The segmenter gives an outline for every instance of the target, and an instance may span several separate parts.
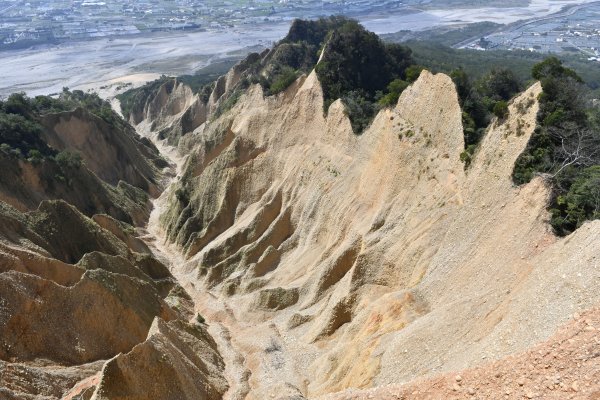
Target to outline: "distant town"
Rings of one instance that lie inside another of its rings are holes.
[[[375,1],[371,0],[357,0],[353,1],[333,0],[328,1],[314,0],[258,0],[254,1],[240,0],[229,1],[225,0],[117,0],[91,1],[85,0],[63,1],[31,0],[27,2],[15,0],[0,0],[0,49],[21,48],[29,47],[36,44],[57,43],[62,41],[138,34],[150,32],[181,30],[221,30],[245,24],[258,24],[289,20],[296,17],[307,18],[333,14],[356,15],[383,10],[389,12],[406,7],[398,0]]]
[[[527,50],[548,53],[578,53],[586,56],[589,61],[600,61],[600,1],[571,7],[560,13],[519,23],[512,24],[496,32],[464,44],[458,47],[482,50],[502,49],[507,50]]]
[[[379,13],[388,14],[412,14],[421,6],[436,3],[429,0],[201,0],[76,0],[64,1],[32,0],[25,2],[18,0],[0,0],[0,50],[20,49],[42,44],[56,44],[69,41],[120,37],[128,35],[141,35],[154,32],[181,31],[226,31],[232,28],[289,21],[294,18],[313,18],[321,16],[339,14],[350,16],[360,16]],[[496,49],[520,49],[550,53],[570,52],[584,54],[589,60],[600,61],[600,2],[575,4],[556,14],[522,21],[504,26],[495,32],[466,41],[457,47],[481,50]],[[456,0],[470,6],[471,0]],[[495,1],[487,0],[481,4],[493,5]]]

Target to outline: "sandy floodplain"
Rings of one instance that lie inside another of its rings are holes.
[[[289,28],[291,20],[258,25],[242,25],[227,30],[204,32],[166,32],[108,39],[99,39],[38,47],[22,50],[0,52],[0,97],[5,97],[11,93],[23,91],[30,95],[59,93],[64,86],[72,89],[97,90],[106,85],[131,83],[135,85],[154,79],[161,74],[174,75],[188,74],[221,58],[237,54],[242,55],[253,49],[268,47],[284,36]],[[442,25],[489,20],[494,22],[507,23],[529,18],[542,16],[559,11],[563,6],[591,2],[592,0],[575,1],[567,0],[532,0],[527,7],[429,10],[423,11],[406,9],[398,14],[373,14],[357,17],[366,28],[379,34],[396,32],[402,30],[422,30]]]

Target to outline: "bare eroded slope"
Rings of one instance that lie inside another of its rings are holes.
[[[459,373],[448,373],[430,378],[417,380],[405,385],[392,385],[366,390],[349,390],[320,398],[320,400],[360,400],[373,399],[390,400],[413,399],[511,399],[515,398],[536,399],[566,399],[595,400],[600,398],[600,362],[599,339],[600,309],[596,308],[581,314],[575,314],[575,318],[562,328],[548,341],[534,347],[522,354],[509,356],[499,361],[491,362],[477,368],[466,370]]]
[[[541,177],[522,187],[514,187],[510,178],[515,159],[522,152],[534,128],[540,87],[537,83],[512,102],[507,120],[493,123],[466,173],[458,157],[463,148],[461,113],[452,81],[446,75],[423,72],[419,80],[403,93],[396,108],[381,111],[371,126],[361,137],[353,134],[341,102],[333,103],[326,118],[322,112],[322,91],[314,73],[276,97],[264,98],[260,88],[253,85],[232,110],[213,122],[204,123],[187,135],[181,149],[193,147],[178,183],[171,187],[168,208],[161,218],[164,234],[184,251],[187,261],[173,270],[196,302],[197,311],[206,317],[224,360],[230,388],[225,398],[311,397],[352,387],[368,387],[408,381],[423,374],[460,369],[525,349],[550,336],[573,312],[595,305],[600,299],[598,256],[599,222],[589,222],[569,237],[559,240],[550,231],[545,210],[549,192]]]

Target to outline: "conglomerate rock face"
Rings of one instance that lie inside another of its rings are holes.
[[[172,276],[167,266],[156,258],[151,249],[140,237],[144,232],[133,227],[146,225],[152,206],[149,199],[160,194],[161,169],[168,165],[149,140],[139,137],[132,127],[123,122],[112,128],[101,119],[80,108],[73,111],[43,116],[43,140],[57,152],[64,150],[81,154],[82,162],[65,167],[53,160],[44,159],[36,163],[1,153],[0,206],[0,399],[116,398],[126,392],[126,398],[146,398],[150,392],[154,398],[168,398],[175,392],[178,398],[220,398],[227,388],[222,360],[205,326],[195,318],[191,298]],[[168,382],[155,378],[168,375]]]
[[[547,223],[548,188],[541,177],[517,188],[511,182],[512,167],[535,129],[539,83],[512,100],[507,118],[492,122],[468,170],[459,159],[464,147],[460,106],[450,77],[425,71],[404,93],[395,107],[383,109],[363,135],[354,135],[342,101],[335,101],[324,116],[322,91],[315,73],[300,78],[283,93],[265,98],[259,85],[250,86],[230,111],[214,115],[220,99],[233,87],[241,72],[236,68],[218,82],[207,104],[177,81],[162,85],[132,117],[139,130],[178,145],[179,155],[187,158],[173,184],[155,201],[152,216],[148,199],[160,195],[163,164],[154,146],[135,136],[115,139],[83,111],[54,116],[47,141],[62,149],[77,149],[87,157],[79,185],[60,185],[60,196],[38,180],[43,170],[22,162],[18,168],[3,160],[18,180],[0,179],[0,289],[0,399],[219,399],[312,398],[352,388],[384,387],[440,372],[455,371],[524,351],[550,336],[573,314],[600,302],[599,246],[600,223],[591,221],[566,238],[555,238]],[[493,397],[504,396],[493,388],[460,386],[451,393],[472,396],[470,388]],[[416,384],[414,391],[426,395],[450,392],[429,392]],[[93,193],[94,204],[86,206],[84,193]],[[73,129],[86,131],[83,142]],[[12,187],[25,187],[14,197]],[[388,391],[364,393],[387,396]]]
[[[88,216],[101,213],[138,226],[145,224],[150,210],[149,197],[159,196],[159,181],[162,169],[168,165],[150,141],[139,136],[131,126],[123,121],[112,125],[83,108],[79,107],[74,110],[37,116],[41,125],[40,139],[56,152],[66,151],[78,154],[81,158],[79,165],[62,165],[49,159],[43,159],[34,163],[0,152],[0,167],[3,172],[0,178],[0,200],[22,211],[35,210],[42,201],[60,199],[69,203]]]
[[[71,395],[98,393],[97,398],[118,398],[117,393],[145,393],[152,393],[158,398],[165,398],[178,390],[187,398],[219,398],[228,386],[222,374],[223,364],[213,341],[202,324],[188,321],[193,315],[190,298],[171,275],[167,267],[153,257],[148,247],[141,248],[145,253],[138,253],[139,244],[116,224],[110,225],[111,233],[63,201],[42,202],[38,210],[24,214],[8,206],[1,208],[0,255],[0,394],[0,398],[61,398],[72,388]],[[169,383],[153,378],[169,373]],[[164,358],[170,352],[171,358]]]
[[[548,188],[541,177],[517,188],[510,179],[515,160],[525,147],[536,125],[538,83],[511,101],[508,118],[491,124],[470,167],[466,171],[459,157],[464,148],[460,108],[451,78],[426,72],[403,93],[396,107],[382,110],[362,136],[354,135],[341,101],[334,102],[325,117],[322,110],[323,94],[314,72],[279,95],[265,98],[259,86],[252,86],[231,111],[187,133],[179,148],[189,154],[180,180],[170,189],[168,206],[161,219],[166,236],[184,252],[187,262],[173,271],[196,302],[231,369],[230,395],[259,399],[285,395],[311,397],[352,387],[367,387],[407,381],[426,374],[466,368],[525,349],[548,337],[576,311],[595,305],[600,299],[598,264],[600,223],[591,221],[565,239],[554,237],[547,223]]]

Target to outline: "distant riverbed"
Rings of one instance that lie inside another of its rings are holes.
[[[63,87],[87,89],[96,89],[110,81],[138,83],[155,77],[161,74],[174,75],[188,74],[220,58],[234,54],[242,54],[253,48],[268,47],[284,36],[289,28],[291,20],[251,26],[244,25],[225,31],[203,32],[182,32],[160,33],[129,37],[117,37],[113,39],[100,39],[21,50],[0,52],[0,97],[14,92],[25,91],[30,95],[58,93]],[[557,12],[563,5],[580,4],[590,1],[542,0],[533,0],[528,7],[504,9],[479,9],[431,10],[424,12],[407,9],[396,14],[370,15],[358,18],[368,29],[380,34],[396,32],[400,30],[421,30],[441,25],[489,20],[493,22],[507,23]]]

